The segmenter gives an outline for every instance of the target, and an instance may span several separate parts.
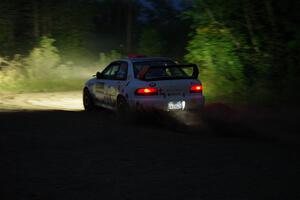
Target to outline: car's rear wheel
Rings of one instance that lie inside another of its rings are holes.
[[[83,92],[83,101],[84,109],[87,111],[92,111],[96,110],[96,106],[95,105],[92,97],[90,93],[86,87]]]
[[[127,113],[128,115],[129,110],[129,106],[125,98],[120,96],[119,98],[118,96],[117,103],[117,109],[118,113],[122,115]]]

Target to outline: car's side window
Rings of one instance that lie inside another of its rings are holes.
[[[108,75],[112,78],[110,79],[114,79],[116,75],[119,70],[120,65],[118,64],[113,64],[111,68],[110,74]]]
[[[115,77],[117,73],[119,70],[120,64],[118,63],[113,63],[109,65],[102,73],[103,78],[106,79],[115,79]]]
[[[103,70],[102,75],[103,79],[116,80],[127,80],[128,67],[128,63],[126,62],[114,62],[116,63],[112,63],[107,67]]]
[[[111,66],[106,67],[104,70],[103,70],[101,74],[102,74],[103,78],[107,78],[105,77],[109,76],[111,70]]]
[[[120,80],[125,80],[127,79],[128,65],[126,62],[121,62],[119,66],[119,69],[117,73],[116,74],[115,79]]]

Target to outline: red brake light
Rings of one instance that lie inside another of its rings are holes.
[[[135,94],[138,95],[157,95],[158,93],[158,92],[157,88],[154,88],[149,87],[145,88],[140,88],[135,91]]]
[[[191,86],[190,91],[192,93],[201,93],[203,89],[203,86],[200,84],[195,85]]]

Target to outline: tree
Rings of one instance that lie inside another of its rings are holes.
[[[191,7],[189,1],[177,1],[180,5],[176,6],[172,1],[158,0],[148,0],[148,6],[142,6],[141,11],[143,17],[144,27],[150,27],[155,30],[159,33],[161,49],[161,55],[172,57],[181,60],[185,53],[186,53],[185,48],[190,30],[190,26],[191,20],[186,18],[182,18],[183,13]],[[143,30],[140,31],[144,34]]]
[[[148,56],[160,56],[162,51],[163,42],[160,36],[159,32],[154,29],[148,28],[149,29],[144,29],[139,41],[139,47],[138,52],[142,54],[144,54]]]
[[[0,55],[11,55],[14,48],[16,48],[15,33],[15,26],[16,16],[17,14],[15,9],[16,5],[16,4],[11,1],[5,0],[1,1],[0,2]]]
[[[202,63],[204,72],[211,72],[212,74],[202,78],[214,80],[214,84],[219,81],[215,72],[220,69],[221,65],[218,68],[218,64],[224,63],[223,69],[227,69],[217,76],[222,77],[229,77],[225,74],[231,73],[235,74],[233,79],[229,78],[228,81],[233,83],[237,80],[242,79],[246,87],[244,87],[252,97],[259,96],[265,96],[269,99],[284,93],[284,89],[280,91],[275,91],[273,89],[285,85],[290,88],[300,84],[300,80],[296,78],[299,74],[299,55],[299,51],[294,48],[299,46],[299,28],[293,20],[298,18],[298,11],[300,4],[290,1],[278,0],[280,1],[266,0],[262,1],[258,0],[249,1],[245,0],[238,2],[234,0],[195,0],[193,7],[187,14],[193,21],[194,32],[187,48],[189,52],[186,58],[187,60]],[[227,66],[225,60],[235,62],[235,69]],[[231,84],[228,82],[225,87],[229,86],[233,89],[239,84]],[[255,95],[258,91],[262,91],[260,95]]]
[[[230,96],[238,94],[240,95],[243,94],[243,89],[245,86],[245,77],[243,71],[243,66],[239,58],[236,53],[236,47],[230,36],[231,32],[226,29],[213,24],[206,27],[199,27],[196,33],[193,38],[189,43],[187,48],[189,52],[186,56],[186,60],[190,62],[196,63],[200,66],[201,72],[201,77],[206,87],[206,94],[210,97],[219,97]]]

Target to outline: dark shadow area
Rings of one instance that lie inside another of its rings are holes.
[[[220,127],[210,129],[214,136],[200,136],[195,133],[208,130],[200,127],[188,130],[185,125],[177,125],[178,121],[169,116],[147,115],[129,123],[127,119],[122,121],[115,113],[105,110],[91,113],[83,112],[49,111],[0,113],[1,132],[0,137],[0,151],[1,157],[0,174],[2,185],[0,193],[3,200],[18,199],[143,199],[243,199],[247,198],[260,199],[275,198],[296,199],[300,197],[297,184],[282,184],[296,182],[300,177],[299,169],[300,163],[298,156],[300,150],[298,145],[266,142],[261,140],[237,136],[238,130],[245,127],[233,128],[225,121],[215,121],[216,115],[210,118],[203,114],[203,121],[213,127]],[[236,131],[235,135],[224,136],[226,131]]]
[[[172,132],[175,134],[180,134],[186,137],[192,136],[194,139],[209,138],[234,138],[249,141],[280,142],[284,142],[299,143],[300,139],[298,132],[300,131],[297,125],[297,116],[294,112],[285,111],[284,115],[278,111],[275,115],[273,110],[264,111],[266,110],[258,111],[238,109],[219,103],[210,104],[200,111],[187,113],[171,113],[155,111],[151,112],[136,113],[132,112],[125,115],[120,115],[115,112],[104,109],[99,109],[93,112],[77,111],[78,112],[53,110],[47,111],[26,111],[0,112],[1,131],[6,132],[40,132],[52,134],[59,130],[74,133],[79,133],[87,131],[91,131],[98,132],[103,124],[108,127],[112,127],[125,133],[127,129],[136,129]],[[194,120],[194,124],[186,124],[190,120]]]

